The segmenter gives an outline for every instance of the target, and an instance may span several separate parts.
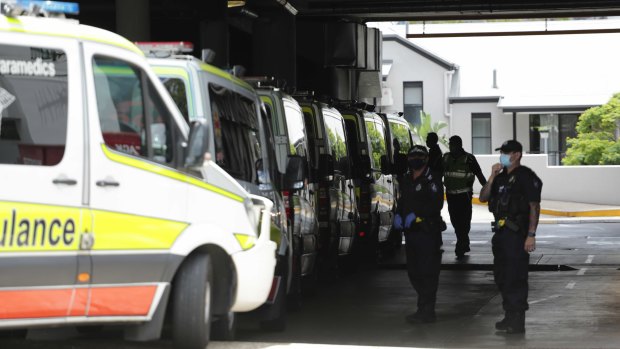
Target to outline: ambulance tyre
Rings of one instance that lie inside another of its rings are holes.
[[[173,288],[173,297],[172,328],[175,347],[195,349],[206,347],[210,337],[213,275],[209,255],[200,253],[196,253],[189,256],[178,271]]]

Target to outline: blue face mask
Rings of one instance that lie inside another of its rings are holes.
[[[500,162],[502,165],[502,166],[506,167],[506,168],[511,166],[510,155],[508,154],[501,154],[500,157]]]

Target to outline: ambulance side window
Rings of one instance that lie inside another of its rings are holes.
[[[161,80],[171,96],[177,106],[181,112],[185,120],[189,123],[188,99],[186,87],[185,82],[181,78],[171,77],[160,77],[160,81]]]
[[[68,88],[67,81],[68,75],[66,54],[60,50],[0,44],[0,164],[9,164],[53,166],[61,162],[64,155],[67,136],[68,116]]]
[[[371,157],[371,165],[374,170],[380,170],[381,166],[381,158],[387,155],[386,149],[385,136],[385,131],[383,123],[376,119],[366,119],[366,126],[368,141],[370,144],[372,152]]]
[[[109,148],[132,155],[144,157],[157,162],[169,164],[174,161],[174,140],[175,136],[173,118],[158,93],[144,72],[138,67],[126,62],[113,58],[99,56],[94,58],[93,62],[96,93],[100,124],[104,142]]]
[[[214,84],[209,84],[209,91],[215,139],[216,163],[236,179],[252,183],[257,183],[257,162],[261,157],[261,147],[259,139],[257,110],[255,102],[224,87]]]

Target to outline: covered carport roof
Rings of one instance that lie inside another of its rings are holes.
[[[270,0],[274,3],[284,4],[289,3],[298,11],[298,17],[325,17],[354,18],[363,22],[372,21],[395,20],[438,20],[516,18],[588,17],[620,15],[620,1],[612,0],[577,1],[556,0],[538,1],[534,0],[506,1],[441,0]],[[260,5],[270,2],[269,0],[247,0],[248,5]]]

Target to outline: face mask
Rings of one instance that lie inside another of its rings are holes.
[[[419,170],[424,167],[425,163],[425,160],[420,158],[417,158],[413,159],[409,159],[408,162],[409,168],[415,170]]]
[[[511,166],[510,155],[508,154],[501,154],[500,157],[500,163],[505,167],[509,167]]]

